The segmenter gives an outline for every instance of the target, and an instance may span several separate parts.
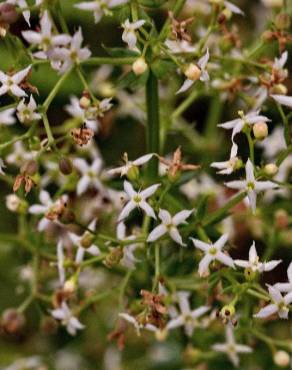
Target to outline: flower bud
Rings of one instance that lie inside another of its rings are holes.
[[[276,229],[281,230],[286,230],[289,224],[289,216],[286,210],[282,209],[280,209],[276,211],[274,216],[275,218],[275,223]]]
[[[290,16],[286,13],[281,13],[276,16],[275,23],[276,27],[280,30],[290,29],[289,28],[291,23],[290,20]]]
[[[155,336],[157,340],[157,341],[162,342],[166,340],[164,339],[166,339],[168,335],[168,331],[165,329],[160,329],[156,331],[155,332]]]
[[[226,8],[225,8],[222,13],[224,16],[226,20],[230,20],[232,16],[232,13],[230,9]]]
[[[15,194],[10,194],[6,196],[6,205],[7,209],[8,209],[12,212],[17,212],[21,203],[21,199]]]
[[[1,26],[0,24],[0,38],[4,38],[6,36],[8,27],[7,26],[2,24]]]
[[[9,334],[19,334],[24,327],[26,321],[24,315],[13,308],[9,308],[4,311],[2,315],[1,321],[1,325],[5,332]]]
[[[270,163],[265,165],[264,170],[265,174],[269,176],[273,176],[277,174],[278,170],[278,166],[277,165],[273,163]]]
[[[16,7],[12,4],[5,3],[0,5],[0,22],[11,24],[16,22],[18,18],[18,14],[16,10]]]
[[[86,96],[82,96],[80,100],[79,99],[79,104],[82,109],[88,109],[90,107],[91,103],[90,99]]]
[[[132,182],[136,181],[138,179],[139,175],[139,168],[137,166],[133,165],[128,171],[127,174],[127,178]]]
[[[278,366],[281,367],[286,367],[288,366],[290,362],[290,358],[289,354],[286,351],[280,350],[276,352],[275,351],[273,358],[274,363]]]
[[[65,294],[69,294],[70,295],[74,293],[76,289],[76,283],[74,277],[68,280],[64,283],[63,290]]]
[[[262,140],[266,138],[268,134],[268,127],[266,123],[262,121],[263,122],[258,122],[253,125],[253,131],[254,137],[258,140]]]
[[[139,57],[134,63],[133,62],[132,69],[136,76],[137,75],[141,75],[147,70],[148,66],[144,58],[143,57]]]
[[[226,305],[221,309],[220,314],[220,316],[223,317],[230,318],[234,316],[235,312],[235,307],[232,305]]]
[[[185,76],[190,80],[194,81],[199,80],[199,79],[201,75],[201,70],[196,64],[192,63],[188,65],[184,72]]]
[[[59,162],[59,168],[62,174],[66,175],[70,175],[72,173],[73,169],[72,163],[70,159],[65,157],[62,157]]]
[[[282,95],[286,95],[288,92],[288,90],[286,86],[282,84],[277,84],[273,86],[271,90],[271,93],[276,94]]]
[[[86,249],[90,247],[92,245],[95,238],[96,237],[92,234],[88,232],[86,232],[82,238],[80,242],[81,246]]]
[[[283,4],[283,0],[262,0],[262,1],[266,7],[273,8],[283,7],[284,3]]]

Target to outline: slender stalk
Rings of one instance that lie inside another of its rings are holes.
[[[53,144],[54,143],[54,139],[50,126],[47,115],[46,113],[43,113],[43,121],[49,144]]]
[[[184,113],[185,110],[196,100],[199,95],[198,91],[195,88],[188,96],[174,111],[172,114],[172,118],[175,119]]]
[[[248,140],[249,148],[251,162],[253,163],[254,166],[254,143],[250,133],[250,132],[249,130],[246,134]]]
[[[281,116],[284,126],[284,133],[285,141],[288,147],[291,143],[291,138],[289,124],[288,120],[283,110],[282,106],[278,103],[276,103],[277,107],[278,110]]]
[[[147,117],[147,153],[159,153],[160,151],[159,137],[160,133],[159,128],[160,128],[159,119],[159,112],[158,89],[158,81],[156,77],[150,69],[149,74],[146,86],[146,95]],[[158,160],[155,156],[150,162],[148,166],[149,177],[153,178],[157,177],[158,173]]]
[[[124,57],[126,58],[120,57],[94,57],[87,59],[87,60],[80,63],[82,65],[94,66],[99,65],[107,64],[108,65],[130,65],[138,58],[136,57]]]

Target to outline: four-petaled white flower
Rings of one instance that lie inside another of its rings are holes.
[[[32,95],[31,94],[28,104],[26,104],[24,99],[22,99],[19,103],[17,107],[17,116],[20,122],[25,123],[29,123],[33,121],[40,120],[41,118],[41,114],[35,112],[37,108],[37,105]]]
[[[71,36],[66,34],[58,34],[54,35],[52,32],[52,22],[50,19],[48,11],[45,11],[40,21],[40,31],[38,32],[30,30],[22,32],[22,35],[26,41],[33,45],[37,45],[42,52],[33,54],[37,57],[42,59],[46,59],[47,55],[45,53],[54,47],[67,45],[71,40]]]
[[[77,253],[76,254],[75,261],[78,265],[79,264],[83,261],[85,251],[92,255],[97,257],[100,253],[100,252],[99,248],[94,244],[93,243],[93,234],[88,231],[86,231],[80,236],[70,232],[69,235],[70,238],[74,244],[74,245],[78,247]],[[96,224],[96,219],[95,219],[89,224],[88,229],[94,232],[94,231]]]
[[[199,264],[199,269],[198,271],[200,276],[207,276],[209,273],[209,264],[213,261],[217,260],[226,265],[230,267],[235,268],[234,262],[232,258],[228,255],[222,252],[222,250],[226,243],[228,239],[228,234],[224,234],[214,243],[207,243],[200,240],[191,238],[195,247],[203,251],[205,255],[202,259]]]
[[[292,262],[291,262],[288,267],[287,272],[288,279],[288,283],[277,283],[273,286],[276,288],[281,292],[292,292]]]
[[[74,166],[79,170],[82,175],[78,182],[77,187],[77,195],[82,195],[89,187],[93,187],[97,190],[102,190],[103,188],[102,184],[98,178],[101,172],[102,166],[103,164],[101,159],[100,158],[96,158],[91,165],[87,165],[89,164],[84,159],[80,158],[76,158],[73,162]]]
[[[137,41],[137,37],[135,31],[144,25],[145,21],[146,20],[138,20],[135,22],[130,23],[129,19],[125,19],[127,20],[121,25],[124,30],[122,36],[122,40],[126,43],[127,43],[130,49],[134,49],[136,46]]]
[[[153,325],[152,324],[148,324],[144,325],[141,323],[139,323],[135,317],[130,315],[126,313],[119,313],[119,317],[120,317],[134,326],[137,335],[140,336],[141,332],[141,329],[145,329],[150,331],[155,332],[159,331],[159,329]]]
[[[288,319],[289,310],[288,305],[292,303],[292,292],[291,292],[287,294],[283,297],[279,289],[278,289],[274,286],[269,285],[267,284],[272,303],[271,303],[263,308],[256,314],[255,313],[254,317],[259,318],[265,318],[270,316],[278,312],[278,316],[282,319]]]
[[[65,302],[62,302],[61,307],[51,311],[52,316],[56,319],[61,321],[62,325],[66,326],[66,328],[69,334],[73,336],[76,335],[77,330],[85,329],[83,328],[86,327],[82,324],[80,322],[77,318],[73,316],[73,314],[68,306]]]
[[[88,109],[84,109],[80,106],[80,102],[78,98],[76,96],[72,96],[70,99],[70,104],[66,105],[65,109],[70,115],[81,123],[85,123],[87,128],[93,129],[92,130],[96,133],[98,130],[99,126],[99,122],[97,119],[96,110],[94,110],[89,107]]]
[[[212,349],[218,352],[226,353],[226,354],[235,367],[239,367],[239,359],[238,354],[243,353],[250,353],[253,351],[251,347],[245,345],[237,344],[234,337],[234,333],[232,328],[231,325],[227,325],[226,330],[226,343],[217,343],[212,346]]]
[[[187,219],[191,214],[194,210],[184,210],[179,212],[173,216],[166,210],[160,208],[158,216],[162,222],[161,224],[154,228],[147,238],[147,242],[153,242],[158,239],[165,234],[169,233],[170,237],[177,243],[183,246],[187,245],[182,241],[182,238],[177,228],[178,224],[185,224]]]
[[[280,95],[275,94],[270,96],[277,102],[282,105],[286,106],[290,108],[292,108],[292,96]]]
[[[167,330],[178,328],[176,327],[184,326],[184,329],[187,336],[191,337],[196,326],[198,322],[198,318],[207,312],[211,308],[206,306],[202,306],[196,309],[191,310],[189,302],[189,292],[177,292],[178,303],[181,311],[180,315],[170,320],[166,326]]]
[[[273,260],[269,262],[260,262],[257,253],[255,246],[255,242],[254,241],[251,247],[250,246],[249,255],[249,259],[248,261],[244,260],[240,260],[238,259],[234,260],[234,263],[238,266],[251,269],[254,272],[259,272],[270,271],[275,268],[278,264],[282,262],[282,260]]]
[[[0,125],[6,125],[6,126],[14,124],[16,121],[14,116],[15,110],[14,108],[10,108],[5,110],[1,112],[0,113]]]
[[[228,175],[234,172],[236,169],[238,165],[238,163],[242,163],[241,162],[238,157],[234,156],[232,156],[228,161],[216,162],[211,163],[211,165],[210,166],[214,168],[218,169],[220,170],[215,173],[223,175]],[[238,153],[231,153],[236,155]]]
[[[194,78],[189,75],[193,75],[191,70],[190,73],[186,72],[187,79],[186,79],[181,87],[176,93],[177,94],[184,92],[190,88],[195,82],[198,79],[203,82],[205,82],[209,80],[209,75],[206,68],[209,60],[209,50],[207,49],[206,53],[199,60],[196,65],[191,64],[188,68],[192,68],[196,69],[195,74],[198,77]]]
[[[270,181],[259,181],[255,180],[254,171],[252,163],[249,158],[246,164],[245,168],[246,174],[246,180],[238,180],[232,181],[225,183],[226,186],[233,189],[243,190],[247,192],[247,194],[252,211],[255,212],[256,208],[256,203],[257,193],[266,190],[273,189],[277,187],[277,185]]]
[[[27,96],[25,92],[19,85],[27,76],[31,69],[31,66],[28,66],[28,67],[10,76],[1,71],[0,72],[0,81],[2,85],[0,88],[0,96],[6,94],[6,93],[10,93],[17,97],[22,97]]]
[[[137,167],[141,166],[146,163],[153,157],[154,153],[147,154],[140,157],[133,161],[129,161],[127,153],[124,153],[123,158],[125,164],[122,166],[109,170],[108,173],[110,175],[120,174],[121,177],[126,176],[131,169],[135,169]]]
[[[73,36],[70,43],[67,47],[60,47],[52,49],[48,54],[53,68],[59,71],[60,74],[64,74],[66,72],[75,64],[79,64],[83,61],[88,59],[91,55],[91,51],[86,47],[82,47],[83,37],[82,32],[80,27],[77,32]]]
[[[149,187],[141,191],[136,192],[133,187],[128,181],[124,181],[124,189],[126,193],[129,198],[129,200],[121,212],[118,218],[118,221],[121,221],[127,217],[130,213],[130,212],[136,208],[142,208],[148,216],[157,219],[153,209],[145,200],[154,194],[160,185],[161,184],[156,184]]]
[[[231,135],[232,142],[231,157],[235,156],[237,154],[238,146],[234,141],[234,137],[240,132],[241,132],[246,125],[250,126],[258,122],[267,122],[271,120],[265,116],[259,114],[259,111],[254,111],[250,112],[245,115],[244,115],[242,111],[239,111],[240,118],[239,118],[219,124],[218,123],[218,127],[221,127],[225,129],[232,129],[232,137]]]
[[[87,11],[93,11],[95,22],[96,24],[100,21],[104,14],[107,15],[111,14],[110,9],[128,2],[128,0],[94,0],[92,1],[85,1],[74,5],[76,8]]]

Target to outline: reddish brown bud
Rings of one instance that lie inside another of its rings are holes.
[[[0,22],[11,24],[16,22],[18,18],[18,14],[14,5],[5,3],[0,5]]]
[[[64,157],[60,159],[59,164],[59,168],[62,174],[66,175],[70,175],[72,172],[73,168],[71,160],[67,158]]]
[[[26,321],[24,315],[13,308],[9,308],[3,312],[1,320],[1,325],[5,332],[9,334],[17,334],[22,330],[24,326]]]

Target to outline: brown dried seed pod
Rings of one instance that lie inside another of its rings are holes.
[[[16,22],[18,18],[18,14],[14,5],[5,3],[0,5],[0,22],[11,24]]]

